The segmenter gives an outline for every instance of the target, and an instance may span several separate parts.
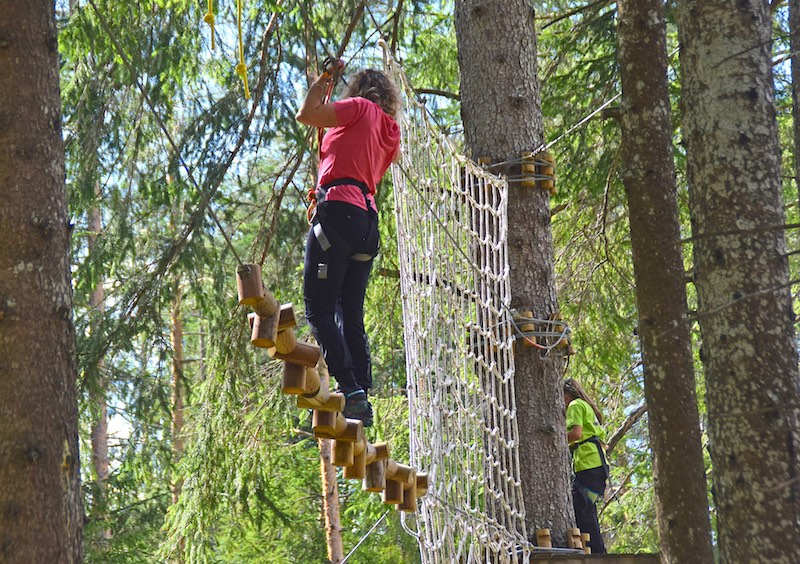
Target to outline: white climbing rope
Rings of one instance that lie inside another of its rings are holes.
[[[429,472],[432,483],[426,495],[420,498],[416,527],[423,562],[528,562],[532,548],[527,540],[518,453],[518,433],[514,395],[513,321],[511,312],[507,238],[508,182],[490,174],[460,154],[448,139],[430,125],[425,108],[417,102],[402,69],[385,53],[386,69],[404,91],[407,104],[401,121],[403,153],[401,162],[392,167],[398,237],[409,397],[411,463]]]

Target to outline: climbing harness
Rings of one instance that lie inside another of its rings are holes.
[[[575,443],[570,446],[570,452],[573,453],[577,450],[577,448],[585,443],[589,442],[595,444],[598,450],[603,468],[607,479],[610,475],[610,470],[604,450],[602,441],[596,435],[582,441]]]
[[[364,182],[351,178],[340,178],[324,184],[317,189],[316,197],[319,202],[316,206],[311,221],[314,233],[323,251],[327,251],[333,247],[340,249],[351,261],[366,262],[372,260],[379,252],[379,235],[377,227],[377,212],[368,198],[369,188]],[[344,238],[329,226],[325,226],[327,216],[326,212],[327,204],[327,192],[330,187],[348,185],[358,186],[361,190],[365,200],[370,220],[369,231],[365,239],[365,243],[362,249],[354,249]]]

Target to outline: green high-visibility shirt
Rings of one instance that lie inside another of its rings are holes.
[[[602,466],[602,460],[596,443],[590,442],[582,442],[593,437],[597,437],[602,441],[606,434],[600,425],[591,406],[584,400],[577,398],[570,402],[566,411],[566,425],[568,432],[574,425],[581,425],[583,432],[582,437],[576,441],[573,441],[570,445],[581,443],[572,453],[573,471],[578,472]]]

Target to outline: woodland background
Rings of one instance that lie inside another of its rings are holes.
[[[459,80],[452,0],[393,0],[331,2],[244,0],[241,29],[252,99],[246,101],[238,74],[237,7],[234,1],[216,2],[215,50],[203,18],[208,6],[182,0],[146,0],[134,3],[72,0],[57,3],[63,120],[73,251],[72,269],[79,370],[81,475],[86,516],[84,553],[89,562],[150,562],[181,558],[203,562],[320,562],[326,559],[319,479],[319,452],[307,418],[279,390],[278,364],[249,345],[245,311],[236,305],[235,276],[237,261],[264,263],[264,281],[280,302],[302,305],[301,276],[307,188],[314,183],[314,152],[308,131],[293,119],[308,76],[342,45],[349,70],[381,64],[377,38],[387,40],[443,132],[460,140]],[[632,268],[628,212],[620,174],[620,129],[613,117],[614,105],[582,121],[621,91],[617,64],[616,3],[600,0],[592,2],[535,2],[545,136],[558,163],[558,191],[551,201],[558,299],[577,348],[566,373],[582,381],[606,413],[609,436],[622,429],[610,457],[612,476],[600,519],[611,552],[659,551]],[[377,417],[373,438],[390,441],[398,459],[408,459],[402,319],[389,178],[379,187],[383,247],[368,294],[367,324],[372,343]],[[369,536],[364,535],[386,512],[379,498],[340,480],[345,550],[364,540],[349,562],[413,562],[419,559],[415,540],[402,530],[399,513],[392,511]],[[798,192],[793,168],[788,9],[773,1],[773,54],[787,224],[798,224]],[[679,206],[684,233],[689,232],[684,153],[680,130],[677,37],[668,3],[667,12]],[[697,323],[693,331],[702,424],[706,426]],[[790,251],[798,248],[796,228],[785,232]],[[687,285],[690,315],[697,302],[692,284]],[[797,254],[789,257],[793,281],[798,273]],[[685,264],[691,269],[691,251],[685,246]]]

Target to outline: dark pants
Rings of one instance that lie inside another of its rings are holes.
[[[605,554],[606,550],[600,530],[596,504],[587,497],[586,490],[594,492],[602,498],[605,490],[606,473],[603,467],[599,467],[582,471],[576,473],[573,479],[572,494],[577,527],[584,533],[589,533],[590,537],[589,546],[593,554]]]
[[[311,228],[307,237],[304,267],[304,292],[305,314],[314,335],[321,348],[330,373],[337,381],[341,390],[346,394],[360,389],[366,392],[372,385],[370,350],[364,326],[364,299],[373,261],[362,262],[349,259],[341,246],[335,244],[333,233],[344,239],[352,252],[362,252],[365,240],[377,220],[375,216],[355,206],[341,202],[326,202],[324,229],[334,245],[324,252]]]

